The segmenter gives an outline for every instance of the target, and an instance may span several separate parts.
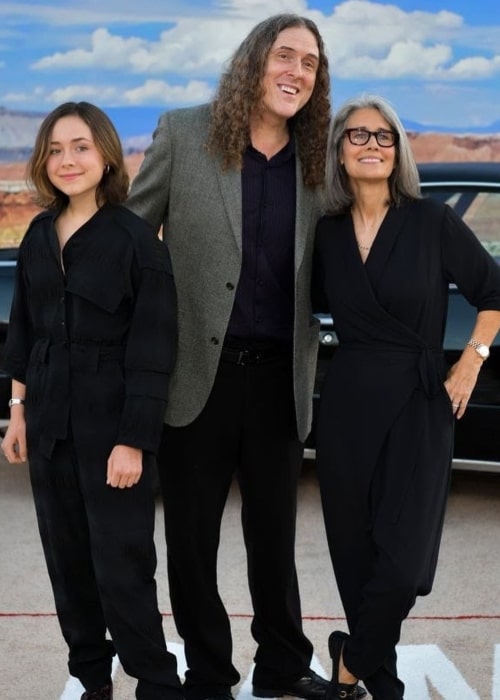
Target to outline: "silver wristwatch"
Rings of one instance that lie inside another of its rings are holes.
[[[13,406],[13,405],[24,404],[25,402],[25,400],[21,398],[10,398],[8,404],[9,408]]]
[[[480,356],[484,361],[489,357],[490,353],[489,347],[485,344],[478,341],[472,338],[466,343],[474,348],[474,349]]]

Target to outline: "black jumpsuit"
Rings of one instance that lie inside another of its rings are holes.
[[[389,209],[364,265],[358,252],[351,214],[322,217],[317,228],[314,272],[316,298],[325,298],[326,310],[332,314],[339,343],[322,388],[317,439],[317,460],[323,508],[331,557],[351,636],[344,649],[345,662],[350,671],[364,681],[375,700],[401,700],[405,686],[397,677],[395,648],[400,636],[401,624],[418,596],[430,593],[435,572],[451,469],[454,417],[445,387],[446,369],[442,347],[447,313],[448,286],[451,281],[478,310],[500,310],[500,268],[458,216],[446,205],[423,199]]]
[[[55,212],[45,212],[34,218],[20,246],[4,367],[12,377],[26,385],[26,421],[30,472],[39,528],[61,628],[69,649],[69,670],[90,691],[108,683],[115,649],[126,672],[138,679],[137,697],[146,700],[182,697],[174,656],[167,652],[156,596],[154,530],[154,455],[159,443],[176,345],[176,296],[167,248],[144,221],[122,206],[104,206],[68,240],[61,253],[54,225]],[[143,473],[138,484],[125,490],[106,486],[107,459],[116,443],[143,449]],[[108,629],[113,641],[105,640]]]

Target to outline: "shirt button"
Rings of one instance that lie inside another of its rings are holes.
[[[232,290],[234,289],[234,285],[230,282],[227,282],[226,284],[226,288],[231,291]]]
[[[210,340],[212,344],[217,345],[219,344],[219,339],[216,337],[212,337]]]

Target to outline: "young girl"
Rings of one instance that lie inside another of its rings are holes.
[[[46,117],[41,126],[28,167],[28,178],[44,211],[33,219],[20,247],[4,366],[12,378],[11,420],[1,447],[10,463],[28,462],[41,538],[62,632],[69,648],[69,670],[86,688],[81,700],[107,700],[112,698],[111,661],[116,652],[125,671],[137,679],[136,697],[141,700],[182,698],[175,657],[167,652],[156,595],[154,531],[154,457],[159,442],[176,344],[176,296],[167,248],[144,221],[121,205],[127,195],[129,182],[118,135],[108,117],[94,105],[83,102],[62,104]]]

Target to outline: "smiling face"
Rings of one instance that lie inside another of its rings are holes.
[[[85,200],[91,197],[95,203],[96,190],[103,176],[105,165],[104,159],[96,146],[89,126],[79,117],[75,115],[61,117],[54,125],[50,139],[49,153],[46,162],[46,171],[52,185],[64,193],[72,200]]]
[[[395,166],[396,146],[382,147],[377,143],[376,138],[372,135],[367,143],[361,146],[352,144],[345,134],[342,144],[341,158],[347,173],[352,180],[368,180],[373,181],[388,180]],[[362,128],[372,132],[383,130],[393,131],[392,127],[376,108],[361,108],[352,112],[346,123],[346,129]]]
[[[316,39],[313,33],[304,27],[291,27],[280,32],[270,50],[264,75],[262,79],[263,95],[260,112],[261,118],[271,121],[282,122],[292,117],[307,103],[311,96],[314,88],[319,62],[319,51]]]

